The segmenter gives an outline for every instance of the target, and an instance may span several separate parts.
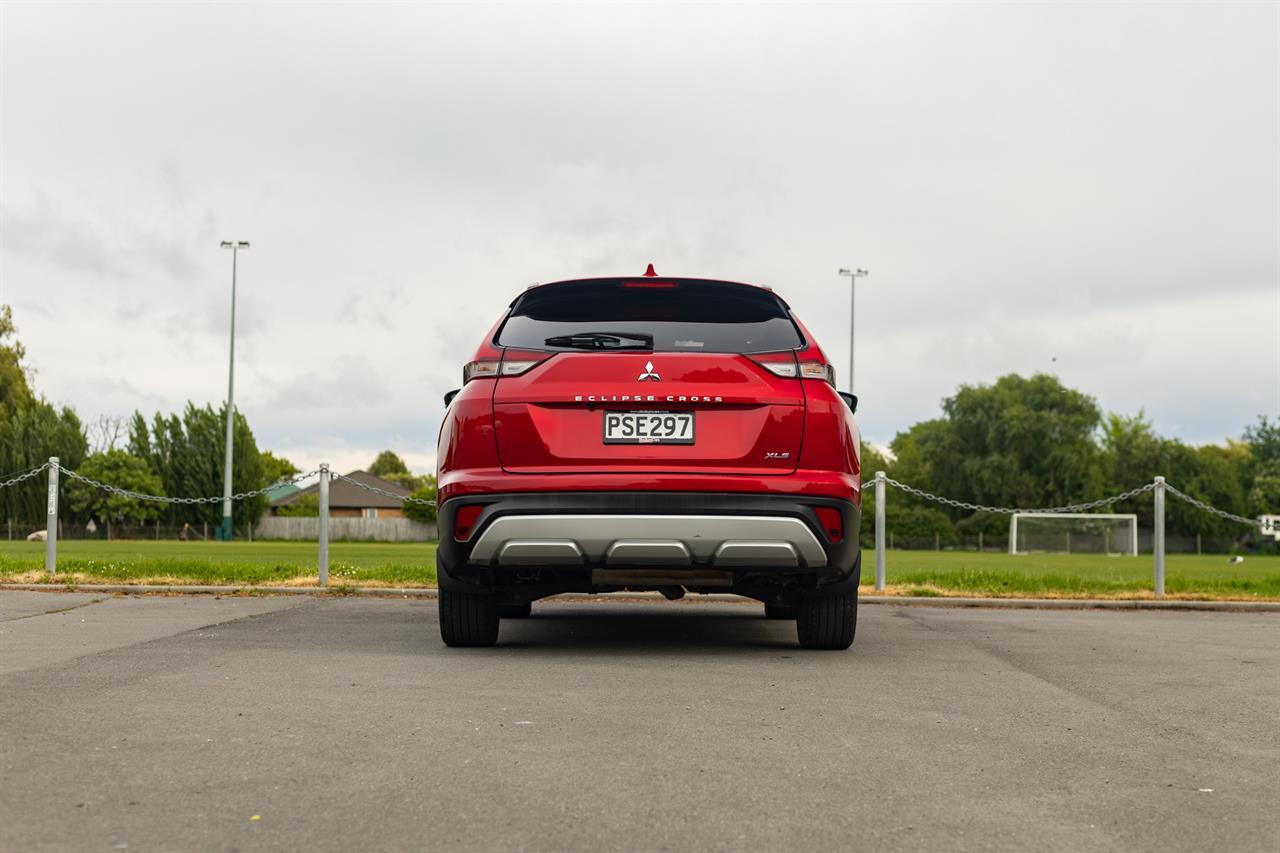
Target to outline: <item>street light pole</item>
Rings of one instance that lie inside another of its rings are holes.
[[[850,296],[850,351],[849,358],[848,391],[854,394],[855,334],[855,309],[856,279],[870,274],[867,270],[858,268],[851,269],[842,267],[839,271],[839,275],[849,277],[851,285]]]
[[[221,241],[221,248],[233,250],[230,341],[229,376],[228,393],[226,407],[226,429],[225,444],[223,512],[222,522],[216,538],[229,542],[233,537],[232,509],[233,439],[234,415],[234,361],[236,285],[238,250],[250,248],[248,241]]]

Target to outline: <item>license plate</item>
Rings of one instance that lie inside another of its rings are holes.
[[[694,444],[694,412],[605,412],[603,423],[603,443],[608,444]]]

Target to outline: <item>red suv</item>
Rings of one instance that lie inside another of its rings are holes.
[[[463,388],[449,393],[438,445],[440,543],[437,554],[441,635],[449,646],[488,646],[497,640],[500,617],[527,617],[534,600],[559,593],[658,590],[673,600],[689,593],[731,592],[764,602],[767,617],[796,620],[802,647],[844,650],[853,643],[859,576],[860,476],[856,397],[835,391],[833,369],[820,348],[782,299],[766,288],[727,281],[658,277],[651,266],[642,277],[573,280],[533,286],[515,299],[463,371]]]

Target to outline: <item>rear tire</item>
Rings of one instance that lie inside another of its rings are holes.
[[[494,645],[498,636],[499,618],[497,603],[494,595],[455,592],[440,590],[438,596],[438,607],[441,638],[445,644],[451,647],[478,647]]]
[[[795,620],[799,617],[800,607],[793,605],[765,603],[764,608],[764,612],[767,619],[776,620]]]
[[[499,618],[527,618],[531,616],[531,603],[527,602],[522,604],[506,604],[498,605],[497,610]]]
[[[803,648],[839,650],[848,649],[853,643],[856,626],[857,608],[857,588],[850,591],[832,595],[818,595],[807,597],[802,602],[797,622],[798,641]]]

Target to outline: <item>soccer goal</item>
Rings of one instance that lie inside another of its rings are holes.
[[[1009,553],[1014,555],[1034,552],[1067,553],[1090,553],[1138,556],[1137,518],[1136,514],[1054,513],[1021,512],[1010,515]]]

